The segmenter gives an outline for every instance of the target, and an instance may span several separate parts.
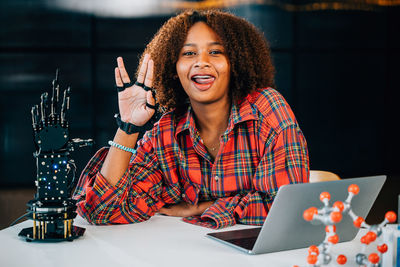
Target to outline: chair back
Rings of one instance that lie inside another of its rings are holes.
[[[340,177],[336,174],[332,172],[326,171],[312,170],[310,171],[310,175],[309,182],[311,183],[318,182],[329,181],[340,180]]]

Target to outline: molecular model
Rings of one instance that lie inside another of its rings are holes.
[[[303,212],[303,218],[307,221],[315,220],[320,222],[325,225],[326,236],[322,243],[318,246],[313,245],[309,247],[307,261],[310,266],[317,267],[330,264],[333,258],[336,258],[336,262],[340,265],[344,265],[347,261],[347,257],[343,255],[334,256],[330,251],[333,245],[337,244],[339,241],[339,237],[336,233],[336,228],[335,224],[341,222],[343,215],[349,215],[352,219],[354,226],[358,228],[366,228],[368,231],[360,240],[362,244],[361,252],[356,255],[355,258],[356,263],[360,266],[373,267],[377,267],[381,266],[382,256],[388,249],[388,245],[382,242],[377,247],[378,253],[372,253],[367,256],[365,251],[368,245],[376,240],[381,236],[383,227],[388,223],[392,223],[396,221],[396,215],[394,212],[390,211],[385,214],[385,218],[382,223],[375,225],[368,225],[363,218],[356,215],[351,208],[351,202],[353,197],[359,193],[359,188],[357,184],[353,184],[348,187],[348,197],[344,202],[340,201],[336,201],[332,206],[329,205],[330,195],[327,191],[320,194],[320,200],[324,205],[320,210],[313,206]]]

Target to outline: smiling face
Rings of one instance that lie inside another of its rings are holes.
[[[190,28],[176,64],[176,70],[183,88],[190,100],[192,104],[207,104],[224,101],[228,104],[229,97],[230,65],[223,46],[219,37],[205,22],[197,22]]]

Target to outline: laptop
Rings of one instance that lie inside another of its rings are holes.
[[[267,217],[262,227],[251,228],[242,230],[224,231],[220,231],[206,234],[208,237],[238,249],[249,254],[260,254],[280,251],[307,247],[311,245],[318,245],[325,239],[325,225],[315,221],[310,222],[303,219],[303,211],[312,206],[316,207],[319,209],[323,207],[323,203],[319,200],[320,193],[326,191],[331,194],[330,206],[336,201],[345,201],[348,195],[347,187],[352,184],[357,184],[360,189],[359,194],[354,196],[351,203],[352,210],[357,215],[365,219],[381,189],[387,177],[383,175],[381,176],[375,176],[314,183],[296,184],[291,184],[280,187]],[[340,223],[336,224],[336,231],[339,237],[339,242],[349,241],[355,238],[359,230],[353,224],[349,215],[345,215]]]

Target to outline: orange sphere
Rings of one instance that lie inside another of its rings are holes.
[[[329,193],[330,192],[322,192],[320,195],[320,199],[323,203],[323,201],[326,197],[329,201],[331,197]]]
[[[317,255],[319,255],[319,250],[317,246],[313,245],[309,247],[308,251],[310,255],[313,253]]]
[[[331,236],[328,238],[328,242],[333,243],[331,244],[335,244],[338,243],[339,239],[339,237],[336,233],[335,235]]]
[[[376,264],[380,261],[380,256],[379,258],[378,254],[374,253],[371,253],[368,258],[368,259],[371,263]]]
[[[337,263],[341,265],[344,265],[347,261],[347,259],[345,255],[339,255],[337,258]]]
[[[330,214],[330,218],[332,222],[336,223],[340,222],[342,218],[342,214],[339,212],[333,212]]]
[[[366,234],[366,238],[370,241],[368,242],[374,242],[376,240],[377,236],[378,235],[374,232],[370,231]]]
[[[318,209],[314,207],[310,207],[310,208],[304,211],[303,214],[303,218],[307,221],[311,221],[313,219],[314,215],[318,213]]]
[[[378,251],[382,253],[383,253],[387,252],[388,248],[388,247],[384,242],[381,246],[377,246]]]
[[[370,242],[366,235],[362,236],[360,240],[361,242],[362,243],[368,245]]]
[[[351,184],[348,188],[348,192],[350,192],[354,194],[355,195],[357,195],[359,192],[359,186],[355,184]]]
[[[326,233],[327,232],[330,232],[330,227],[327,225],[325,228]],[[336,226],[335,225],[331,225],[333,229],[333,232],[336,232]]]
[[[334,207],[338,208],[341,212],[344,210],[344,205],[342,201],[337,201],[333,204],[333,208]]]
[[[318,259],[317,255],[309,255],[307,258],[307,262],[310,264],[314,264],[316,263]]]
[[[355,227],[360,228],[362,223],[363,221],[364,223],[364,219],[361,217],[357,217],[353,222],[353,223]]]
[[[397,217],[395,212],[391,211],[387,212],[385,215],[385,217],[390,223],[394,223],[395,222]]]

